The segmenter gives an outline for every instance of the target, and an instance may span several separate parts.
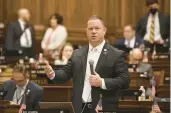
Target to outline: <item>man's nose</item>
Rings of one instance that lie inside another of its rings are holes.
[[[93,28],[92,33],[96,33],[96,30],[94,29]]]

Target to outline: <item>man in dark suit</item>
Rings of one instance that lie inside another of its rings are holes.
[[[140,19],[141,20],[137,23],[136,30],[137,34],[141,36],[145,41],[145,45],[150,48],[153,48],[153,45],[157,45],[159,48],[163,47],[161,48],[165,47],[165,46],[167,42],[170,37],[170,18],[169,16],[164,14],[160,12],[159,11],[159,7],[158,0],[147,0],[147,3],[146,3],[149,9],[149,13]]]
[[[34,83],[30,81],[29,80],[29,70],[27,70],[25,66],[21,65],[18,65],[14,67],[12,75],[12,80],[5,81],[2,87],[3,92],[4,91],[7,91],[7,95],[5,95],[4,100],[9,100],[13,102],[13,104],[17,104],[22,105],[20,104],[25,104],[27,109],[39,109],[39,102],[42,101],[43,97],[43,89],[41,87]]]
[[[31,24],[28,23],[30,19],[30,14],[28,10],[26,9],[21,9],[18,11],[18,15],[19,19],[17,21],[9,23],[7,32],[5,40],[5,44],[6,54],[7,55],[13,56],[21,54],[24,56],[33,57],[35,57],[35,34],[34,29]]]
[[[45,71],[48,77],[54,82],[62,81],[66,81],[72,78],[73,78],[73,85],[72,102],[76,113],[81,113],[81,111],[84,113],[95,113],[95,109],[100,99],[101,96],[102,100],[102,104],[103,110],[116,110],[116,109],[118,105],[120,90],[124,89],[129,87],[130,80],[130,76],[129,76],[127,64],[125,58],[124,52],[117,49],[105,42],[105,38],[104,38],[106,31],[107,30],[103,21],[100,17],[96,16],[92,16],[88,21],[86,30],[88,39],[89,41],[89,45],[88,45],[76,50],[73,54],[67,65],[62,69],[64,70],[53,70],[50,65],[46,61],[47,65]],[[90,69],[90,61],[94,63],[94,66],[95,72],[91,72]],[[83,107],[85,109],[82,111]]]
[[[115,44],[117,48],[117,46],[124,46],[125,46],[125,47],[133,49],[134,48],[139,48],[143,49],[144,45],[143,39],[136,35],[135,29],[136,28],[131,25],[126,25],[125,27],[124,25],[123,33],[124,39],[117,40]]]

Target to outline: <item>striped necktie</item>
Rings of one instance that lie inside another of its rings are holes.
[[[150,34],[149,41],[152,45],[154,42],[154,34],[155,26],[154,22],[154,18],[153,16],[151,21]]]

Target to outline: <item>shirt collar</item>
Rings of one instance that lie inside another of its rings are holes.
[[[130,41],[130,42],[135,41],[135,37],[136,39],[135,35],[131,40],[127,40],[126,38],[126,43]]]
[[[159,13],[157,11],[156,14],[155,13],[154,18],[157,17],[158,17]],[[153,16],[150,12],[150,17],[154,17]]]
[[[102,43],[97,46],[93,48],[93,47],[89,42],[89,52],[93,50],[91,49],[97,49],[97,51],[101,53],[102,50],[105,43],[105,39]]]
[[[18,20],[20,24],[21,25],[25,25],[25,23],[22,19],[18,19]]]

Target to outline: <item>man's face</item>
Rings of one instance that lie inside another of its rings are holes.
[[[106,31],[106,28],[103,24],[99,19],[93,19],[88,21],[86,30],[88,39],[91,44],[93,45],[93,44],[97,45],[101,43],[102,42],[103,42]]]
[[[22,87],[26,84],[27,80],[23,75],[22,73],[18,72],[13,72],[12,75],[12,79],[16,84],[17,85]]]
[[[129,40],[132,39],[135,35],[135,30],[134,30],[129,26],[125,26],[123,31],[123,35],[125,39]]]
[[[159,9],[159,5],[156,3],[149,5],[149,9],[150,9],[154,8]]]
[[[28,22],[30,21],[30,12],[28,11],[26,11],[24,15],[24,20]]]

